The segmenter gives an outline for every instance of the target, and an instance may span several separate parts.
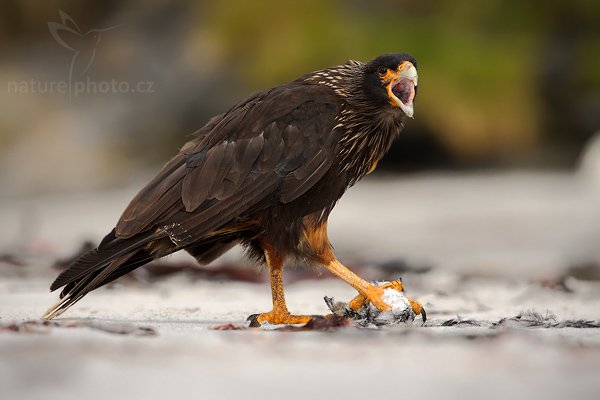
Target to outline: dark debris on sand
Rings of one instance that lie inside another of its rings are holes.
[[[503,318],[497,321],[476,320],[468,318],[458,317],[442,321],[431,320],[426,323],[426,327],[464,327],[468,326],[473,327],[485,327],[495,329],[507,327],[510,328],[579,328],[584,329],[589,328],[593,329],[600,328],[600,324],[598,321],[586,320],[565,320],[561,321],[553,314],[549,312],[543,315],[535,311],[529,310],[508,318]]]
[[[102,323],[94,321],[70,320],[51,321],[41,320],[29,320],[23,322],[0,325],[0,332],[9,332],[29,334],[46,334],[57,328],[86,328],[107,333],[123,335],[142,336],[153,336],[157,334],[155,329],[148,327],[129,325],[131,324],[109,323]]]

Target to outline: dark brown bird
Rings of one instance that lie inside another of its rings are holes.
[[[412,117],[417,85],[417,62],[409,54],[385,54],[367,63],[350,61],[342,65],[310,73],[291,82],[254,94],[225,113],[210,120],[162,169],[133,199],[113,229],[100,243],[98,248],[83,255],[57,277],[50,289],[55,290],[64,286],[60,302],[48,310],[44,318],[50,319],[62,313],[88,293],[153,260],[184,248],[201,263],[208,263],[240,243],[269,267],[273,302],[273,310],[253,317],[254,323],[298,324],[308,322],[311,316],[290,315],[285,303],[281,271],[286,258],[323,266],[357,290],[359,294],[351,304],[357,307],[367,299],[382,311],[390,307],[380,299],[384,289],[363,280],[341,264],[335,256],[327,236],[327,219],[335,204],[347,189],[373,170],[401,131],[404,117]],[[411,301],[414,313],[425,315],[419,302]],[[401,289],[401,283],[395,282],[392,286]]]

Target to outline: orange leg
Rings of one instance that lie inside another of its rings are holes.
[[[352,300],[349,305],[352,309],[357,310],[368,301],[370,302],[381,311],[389,310],[390,306],[384,302],[381,298],[386,288],[393,288],[403,292],[403,287],[401,281],[394,281],[382,286],[373,285],[352,272],[337,260],[327,237],[327,222],[322,222],[317,219],[308,217],[303,221],[306,227],[304,233],[303,240],[306,246],[312,249],[320,256],[322,264],[334,275],[347,283],[359,292],[359,295]],[[411,299],[408,299],[412,307],[415,314],[421,314],[424,319],[426,315],[421,304]],[[374,164],[372,170],[377,165]]]
[[[363,301],[368,300],[380,310],[385,311],[390,309],[390,306],[381,300],[381,296],[383,295],[383,287],[373,285],[355,274],[343,265],[335,258],[328,263],[324,265],[331,273],[350,285],[359,292],[359,296],[351,301],[350,306],[354,309],[353,305],[358,305],[360,298]]]
[[[273,306],[272,310],[266,313],[252,315],[247,319],[251,321],[250,326],[256,327],[265,322],[273,324],[304,324],[310,321],[312,317],[305,315],[293,315],[289,312],[285,301],[282,275],[283,267],[283,259],[277,255],[269,246],[264,246],[266,260],[270,271],[270,282],[272,294],[272,298]]]
[[[361,278],[343,265],[334,257],[329,263],[324,265],[330,272],[347,283],[358,291],[360,294],[350,301],[349,305],[353,310],[357,310],[364,304],[369,301],[381,311],[389,310],[390,306],[381,299],[385,288],[392,288],[402,292],[404,289],[400,280],[387,283],[381,286],[375,286]],[[425,316],[422,305],[418,302],[412,299],[408,299],[415,314]]]

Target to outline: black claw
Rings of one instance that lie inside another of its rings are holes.
[[[422,325],[424,325],[427,319],[427,314],[424,308],[421,309],[422,323],[423,321]]]
[[[249,321],[249,327],[260,327],[261,325],[259,321],[258,320],[258,316],[261,314],[253,314],[249,316],[248,315],[247,321]]]

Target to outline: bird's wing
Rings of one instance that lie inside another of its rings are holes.
[[[258,94],[239,104],[227,113],[200,130],[196,138],[187,144],[132,201],[124,212],[116,227],[117,237],[128,237],[155,227],[168,230],[172,240],[185,245],[190,243],[191,238],[206,234],[251,211],[296,199],[318,182],[331,166],[338,138],[333,126],[340,104],[339,98],[327,87],[296,83],[278,87]]]

